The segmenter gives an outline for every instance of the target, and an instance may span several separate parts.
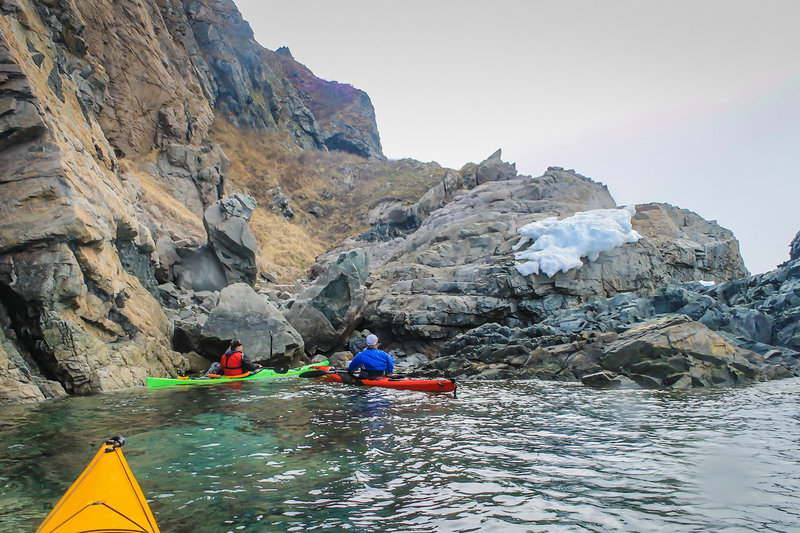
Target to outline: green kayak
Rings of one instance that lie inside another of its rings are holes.
[[[148,387],[152,387],[156,388],[189,385],[207,385],[217,383],[225,383],[229,382],[258,380],[278,378],[288,376],[295,376],[303,372],[314,369],[317,365],[328,365],[327,361],[290,369],[283,369],[263,368],[238,377],[227,377],[223,376],[215,377],[209,377],[187,378],[183,377],[173,378],[167,378],[147,377],[146,383]]]

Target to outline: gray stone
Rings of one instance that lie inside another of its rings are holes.
[[[180,261],[172,265],[173,277],[175,284],[185,290],[200,291],[218,291],[228,284],[228,279],[224,267],[220,264],[219,257],[210,246],[188,246],[176,248]]]
[[[219,199],[224,188],[224,179],[230,167],[229,161],[218,145],[193,146],[173,143],[166,146],[159,154],[158,167],[162,177],[172,186],[175,198],[185,205],[194,213],[201,217],[207,208]]]
[[[665,388],[677,382],[684,376],[693,377],[693,386],[710,386],[742,384],[764,379],[763,373],[746,359],[743,352],[701,324],[679,315],[652,320],[636,326],[623,333],[603,350],[599,363],[607,370],[624,373],[643,386]]]
[[[247,222],[255,206],[252,198],[237,194],[233,196],[217,202],[206,209],[203,219],[208,235],[210,246],[222,266],[228,284],[242,282],[253,284],[257,278],[258,272],[257,262],[258,244]]]
[[[417,231],[398,243],[384,263],[376,262],[369,295],[366,327],[380,331],[389,331],[406,339],[447,339],[486,322],[535,323],[559,310],[575,307],[588,299],[623,294],[622,298],[633,299],[658,293],[670,283],[699,279],[735,277],[745,273],[733,234],[687,211],[661,204],[639,205],[632,223],[645,239],[600,254],[598,260],[585,263],[580,269],[554,275],[523,276],[515,269],[513,245],[519,240],[517,229],[526,223],[556,213],[561,216],[592,209],[615,207],[606,187],[573,172],[554,167],[538,178],[518,177],[510,166],[505,173],[499,171],[493,176],[500,181],[490,181],[456,194],[451,202],[429,214]],[[656,314],[644,303],[623,309],[623,302],[616,302],[619,312],[614,326],[633,323]],[[574,317],[571,328],[574,332],[592,326],[593,317]],[[376,218],[387,222],[400,209],[396,205]],[[491,166],[502,164],[493,156]]]
[[[248,284],[238,283],[226,287],[220,292],[219,302],[200,330],[206,344],[215,340],[222,349],[232,338],[237,338],[244,343],[245,353],[255,362],[270,366],[295,365],[304,360],[304,342],[301,336],[266,297],[255,292]]]
[[[395,365],[396,371],[409,371],[413,369],[422,367],[428,363],[428,357],[421,353],[415,353],[405,357],[395,357]]]
[[[364,249],[356,249],[340,256],[323,274],[301,293],[286,314],[286,318],[302,335],[308,353],[327,352],[341,345],[354,329],[365,306],[367,293],[365,285],[369,269],[369,259]]]
[[[581,382],[585,385],[595,388],[616,388],[621,386],[622,382],[619,375],[604,371],[586,375],[581,378]]]

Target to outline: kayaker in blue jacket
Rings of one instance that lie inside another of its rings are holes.
[[[366,337],[367,348],[356,355],[347,368],[349,372],[354,373],[360,368],[362,369],[361,378],[375,379],[392,373],[394,369],[394,365],[393,358],[385,351],[378,349],[378,336],[371,334]]]

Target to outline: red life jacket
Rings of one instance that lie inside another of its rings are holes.
[[[230,376],[243,374],[242,361],[242,351],[235,351],[233,352],[225,352],[221,358],[220,365],[222,367],[224,375]]]

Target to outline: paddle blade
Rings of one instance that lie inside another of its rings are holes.
[[[298,377],[311,379],[314,378],[318,378],[326,375],[335,374],[336,372],[324,370],[311,370],[298,374]]]

